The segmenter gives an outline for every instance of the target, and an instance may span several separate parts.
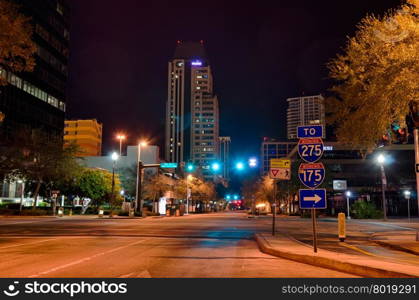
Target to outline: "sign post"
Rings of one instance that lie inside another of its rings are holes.
[[[310,209],[311,211],[313,235],[313,249],[316,254],[317,252],[317,241],[316,218],[316,209],[325,209],[327,205],[326,194],[326,189],[315,189],[322,184],[325,178],[325,169],[323,163],[317,163],[323,155],[324,149],[323,138],[323,126],[299,126],[297,130],[297,135],[299,139],[298,148],[298,152],[302,160],[306,162],[301,164],[298,171],[298,176],[303,185],[310,189],[300,189],[299,191],[300,209]]]
[[[272,220],[272,234],[274,237],[276,229],[276,224],[275,226],[276,221],[277,193],[277,184],[278,180],[291,180],[291,159],[280,158],[282,159],[271,159],[270,162],[269,176],[274,182],[273,192],[272,215],[273,219]]]

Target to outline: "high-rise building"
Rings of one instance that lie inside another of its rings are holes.
[[[273,139],[268,138],[264,138],[261,149],[261,175],[267,175],[269,171],[270,165],[270,160],[272,159],[285,158],[290,154],[297,144],[296,142],[288,141],[280,141]]]
[[[288,104],[287,117],[287,136],[289,140],[297,139],[297,126],[314,125],[325,125],[325,113],[324,98],[320,95],[316,96],[307,96],[287,99]],[[323,130],[323,138],[325,138],[325,130]]]
[[[219,157],[222,164],[223,172],[222,177],[228,180],[230,179],[229,169],[230,171],[230,159],[229,154],[230,156],[230,151],[231,137],[221,137],[219,138],[220,144],[219,150],[220,149]]]
[[[64,136],[64,141],[65,145],[74,142],[79,146],[81,151],[80,156],[101,156],[102,140],[102,124],[99,123],[94,119],[90,120],[83,120],[65,121]]]
[[[210,167],[213,162],[218,160],[219,146],[219,119],[218,98],[213,92],[213,78],[211,68],[202,42],[179,42],[173,59],[169,62],[168,75],[168,95],[166,119],[166,160],[170,162],[182,163],[191,162],[202,169],[204,175],[208,180],[211,175]]]
[[[66,84],[68,75],[69,43],[70,12],[67,2],[63,0],[47,0],[43,1],[23,0],[11,0],[21,7],[21,12],[30,17],[34,29],[33,40],[37,47],[35,72],[29,73],[13,74],[0,66],[0,75],[6,78],[9,84],[0,88],[0,115],[5,116],[1,128],[7,136],[13,136],[13,131],[20,128],[41,129],[49,134],[62,135],[64,125],[66,105]]]

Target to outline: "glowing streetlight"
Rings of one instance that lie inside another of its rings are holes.
[[[410,190],[405,190],[403,193],[407,202],[408,218],[408,222],[410,222],[410,202],[411,194]]]
[[[142,174],[143,170],[143,164],[141,160],[141,148],[143,147],[147,147],[149,142],[145,141],[140,141],[138,144],[137,165],[137,176],[136,189],[136,193],[135,210],[140,210],[140,215],[143,216],[143,210],[142,191],[142,184],[143,178]]]
[[[347,219],[351,219],[350,214],[350,202],[349,204],[350,198],[352,195],[351,191],[346,191],[345,196],[346,194],[347,208]]]
[[[387,220],[387,208],[385,195],[385,191],[387,183],[386,175],[385,173],[384,164],[385,164],[387,159],[385,155],[384,157],[384,154],[379,154],[376,159],[378,163],[380,166],[381,171],[382,191],[382,200],[383,212],[384,220]]]
[[[243,162],[240,162],[236,163],[236,169],[240,171],[243,170],[244,170],[245,166]]]
[[[119,156],[115,151],[113,154],[112,152],[111,158],[113,162],[112,169],[112,185],[111,200],[111,205],[113,205],[112,203],[114,203],[114,199],[115,195],[114,196],[115,182],[115,166],[116,162],[119,158]]]
[[[253,168],[257,167],[257,159],[255,158],[250,158],[249,161],[249,165],[252,169]]]
[[[118,141],[119,139],[120,148],[119,155],[122,156],[122,141],[126,139],[126,136],[121,134],[118,134],[117,137]]]
[[[192,163],[188,163],[190,164],[187,164],[186,169],[187,172],[193,172],[195,168],[195,167]]]
[[[217,163],[213,163],[211,166],[212,171],[217,172],[219,171],[221,167],[219,163],[215,162]]]

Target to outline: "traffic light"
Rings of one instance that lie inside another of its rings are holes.
[[[188,163],[186,167],[186,171],[189,172],[193,172],[195,170],[195,166],[191,163]]]

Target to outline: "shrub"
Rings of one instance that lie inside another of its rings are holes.
[[[351,213],[354,218],[359,219],[377,219],[382,217],[383,215],[382,211],[377,209],[375,205],[373,203],[369,202],[361,201],[356,201],[351,207]]]

